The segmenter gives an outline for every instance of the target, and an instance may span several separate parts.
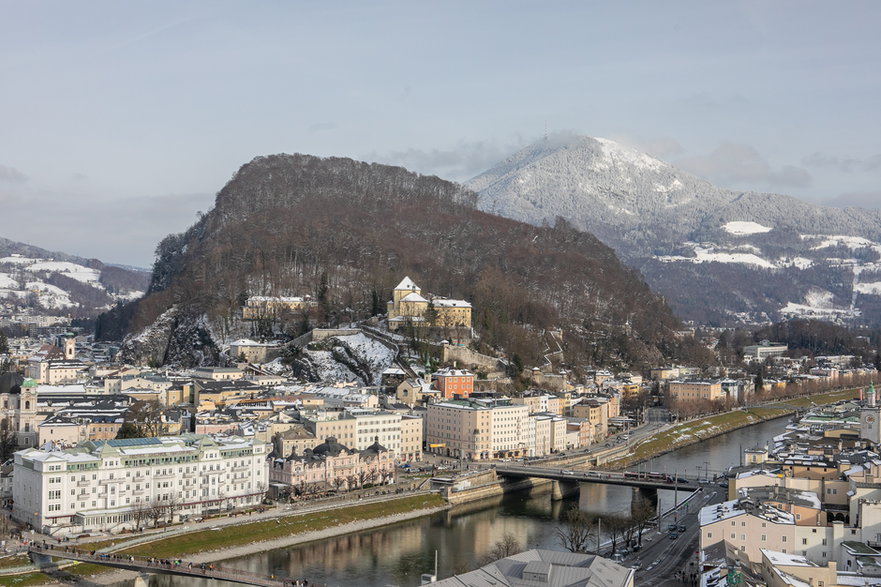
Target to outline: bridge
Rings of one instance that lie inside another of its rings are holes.
[[[555,481],[567,483],[598,483],[631,487],[641,489],[695,491],[701,487],[700,478],[645,472],[628,472],[589,470],[585,471],[523,465],[496,464],[495,469],[497,475],[507,477],[529,477],[551,479]]]
[[[27,549],[33,563],[42,568],[52,565],[50,558],[56,558],[97,564],[147,574],[160,574],[221,580],[246,585],[269,587],[290,587],[304,584],[308,587],[326,587],[318,584],[299,582],[285,577],[267,576],[213,564],[201,564],[180,560],[165,560],[110,553],[105,554],[85,552],[74,549],[40,545],[35,543]]]

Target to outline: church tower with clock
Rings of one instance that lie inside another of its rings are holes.
[[[877,405],[875,388],[871,383],[866,392],[866,399],[865,406],[861,408],[860,421],[860,434],[862,438],[869,441],[875,445],[881,444],[881,406]]]

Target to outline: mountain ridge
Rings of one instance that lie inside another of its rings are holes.
[[[881,250],[881,210],[823,208],[787,195],[727,190],[648,155],[606,139],[565,135],[531,144],[464,184],[479,193],[477,207],[538,225],[563,217],[581,230],[589,231],[613,248],[631,266],[640,270],[653,288],[663,295],[682,318],[718,325],[728,322],[771,321],[782,318],[787,308],[804,305],[807,313],[822,310],[805,303],[812,288],[832,292],[842,282],[840,268],[850,266],[851,291],[833,295],[836,317],[863,322],[881,306],[871,293],[881,281],[881,267],[876,262]],[[733,308],[684,290],[683,285],[698,277],[711,291],[732,286],[722,278],[730,275],[733,267],[719,267],[723,263],[743,265],[734,288],[738,290]],[[725,227],[748,221],[762,226],[762,232],[738,235]],[[741,280],[780,282],[759,292],[749,292]],[[696,276],[687,264],[702,263],[702,271],[716,277]],[[840,250],[849,247],[863,257],[854,262]],[[791,281],[795,284],[791,295],[773,290]],[[818,267],[830,274],[830,280],[818,276]],[[823,237],[838,238],[840,244],[827,244]],[[867,239],[863,246],[854,245],[856,237]],[[860,278],[876,280],[861,288]],[[828,248],[828,255],[816,252]]]
[[[129,332],[139,332],[174,305],[207,315],[212,331],[234,335],[243,325],[233,319],[247,295],[312,295],[319,303],[322,315],[310,317],[313,322],[333,324],[371,316],[403,275],[411,275],[427,290],[440,295],[468,299],[475,307],[473,319],[483,351],[517,353],[527,361],[541,359],[535,333],[558,326],[567,329],[570,355],[585,363],[658,361],[683,345],[674,337],[680,323],[660,299],[649,290],[637,272],[622,266],[611,249],[562,221],[551,227],[536,227],[475,209],[476,195],[456,184],[395,167],[343,159],[284,154],[258,157],[243,166],[218,193],[214,207],[184,233],[166,237],[157,248],[151,290],[132,315]],[[633,336],[623,335],[626,323]]]

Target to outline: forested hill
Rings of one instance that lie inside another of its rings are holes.
[[[554,227],[537,227],[476,210],[474,193],[436,177],[421,176],[400,168],[341,159],[294,155],[260,156],[242,167],[217,195],[215,207],[185,233],[166,237],[158,247],[150,293],[130,311],[129,333],[143,329],[174,304],[192,313],[205,313],[216,334],[231,324],[248,295],[312,295],[322,301],[322,322],[333,324],[366,317],[383,308],[393,286],[408,274],[427,292],[470,300],[474,308],[473,322],[484,349],[504,349],[536,364],[545,348],[542,328],[563,328],[569,362],[640,365],[684,352],[674,333],[680,324],[662,300],[650,291],[637,272],[623,266],[609,247],[560,220]]]

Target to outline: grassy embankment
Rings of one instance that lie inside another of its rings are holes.
[[[640,444],[626,457],[609,462],[603,466],[615,469],[624,468],[679,448],[743,427],[790,414],[793,409],[777,407],[770,405],[723,413],[682,423],[662,432],[656,434]],[[858,397],[858,392],[852,389],[799,397],[784,401],[787,405],[799,407],[808,407],[813,404],[819,405],[833,403],[840,400]]]
[[[192,554],[241,546],[310,532],[319,531],[346,524],[443,506],[446,502],[437,494],[428,494],[369,504],[360,504],[319,512],[289,515],[267,520],[220,527],[216,530],[207,529],[155,540],[151,542],[112,551],[137,556],[163,558],[183,558]],[[40,573],[30,573],[24,575],[0,577],[0,585],[31,585],[46,581],[46,576]],[[65,571],[75,575],[91,575],[109,570],[101,565],[83,563],[72,566]],[[90,550],[118,543],[122,540],[117,539],[99,543],[85,544],[81,548]]]

